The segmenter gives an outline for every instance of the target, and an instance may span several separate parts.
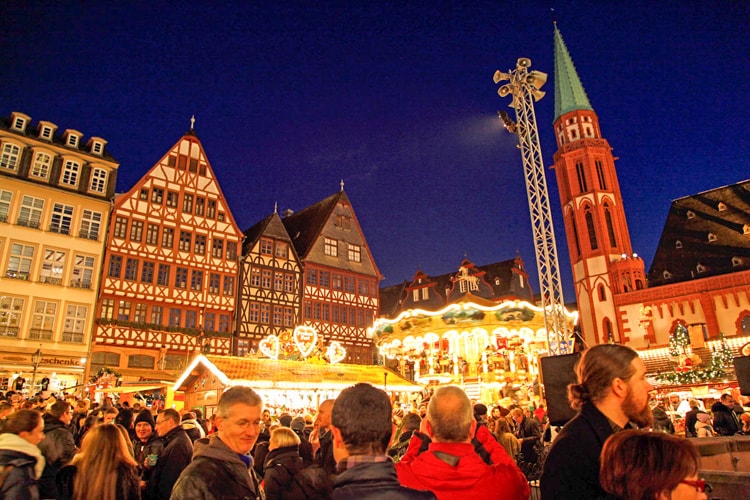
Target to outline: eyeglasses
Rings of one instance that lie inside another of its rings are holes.
[[[712,488],[710,484],[706,483],[706,479],[699,479],[697,480],[684,480],[680,481],[681,484],[685,484],[696,488],[696,491],[703,493],[703,492],[710,493],[712,492]]]

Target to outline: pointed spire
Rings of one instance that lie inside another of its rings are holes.
[[[194,130],[194,125],[196,120],[194,115],[192,115],[190,121],[190,129],[191,131]]]
[[[343,179],[341,179],[340,184],[340,191],[343,192],[344,190],[344,183]]]
[[[576,110],[593,110],[578,75],[567,48],[557,27],[556,21],[554,24],[554,50],[555,72],[555,120],[565,113]]]
[[[278,206],[277,208],[278,203],[276,201],[274,204],[274,209],[273,213],[276,214],[277,212],[277,210]]]

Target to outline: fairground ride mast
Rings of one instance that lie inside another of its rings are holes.
[[[494,75],[495,84],[506,81],[497,91],[501,97],[512,95],[511,107],[515,109],[516,123],[503,111],[498,112],[506,129],[518,136],[522,159],[535,246],[535,250],[549,351],[553,356],[572,353],[572,332],[566,320],[555,238],[545,174],[534,109],[534,102],[540,100],[545,94],[541,89],[547,79],[547,74],[539,71],[529,71],[532,62],[527,58],[519,58],[515,70],[504,73],[498,70]]]

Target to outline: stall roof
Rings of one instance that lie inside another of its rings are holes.
[[[326,389],[343,389],[360,382],[365,382],[377,387],[399,392],[417,392],[423,390],[422,386],[405,379],[398,374],[382,366],[343,364],[323,364],[299,361],[288,361],[225,356],[210,356],[198,355],[183,373],[174,385],[175,391],[185,391],[199,375],[198,366],[202,365],[214,373],[223,385],[247,385],[259,389],[294,389],[303,390]]]
[[[139,385],[102,388],[103,389],[96,389],[96,392],[107,393],[124,393],[145,392],[165,388],[167,384],[159,384],[157,385]]]

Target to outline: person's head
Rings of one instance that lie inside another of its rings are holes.
[[[125,428],[129,429],[133,428],[133,411],[128,408],[124,408],[115,416],[114,423],[121,425]]]
[[[497,419],[501,417],[500,408],[497,406],[496,406],[492,408],[491,412],[491,416],[493,419]]]
[[[515,422],[519,424],[523,422],[525,416],[522,408],[515,408],[509,412]]]
[[[651,426],[652,416],[649,401],[649,392],[654,388],[645,380],[646,370],[645,365],[634,350],[628,347],[616,344],[602,344],[586,349],[576,366],[577,384],[568,385],[568,396],[572,407],[578,410],[587,402],[593,403],[601,409],[605,406],[619,415],[610,415],[603,411],[607,417],[613,420],[623,415],[640,427]]]
[[[190,410],[195,416],[197,420],[201,420],[203,419],[203,415],[201,409],[199,408],[194,408]]]
[[[474,417],[478,422],[486,420],[487,415],[488,411],[487,406],[481,403],[478,403],[473,406],[473,413]]]
[[[269,451],[272,451],[276,449],[298,445],[300,444],[300,439],[294,431],[287,427],[281,426],[271,431],[269,443]]]
[[[735,403],[734,397],[729,393],[724,393],[720,398],[720,402],[724,405],[730,408],[734,407]]]
[[[283,414],[279,416],[278,421],[280,425],[287,428],[291,427],[292,417],[289,413],[283,413]]]
[[[196,418],[195,414],[191,412],[187,412],[183,414],[181,420],[183,421],[181,422],[190,421],[188,420],[194,421]]]
[[[334,450],[334,456],[337,461],[352,455],[384,455],[390,441],[393,429],[391,420],[392,408],[390,399],[384,391],[366,383],[359,383],[351,387],[344,389],[335,401],[331,412],[330,423],[333,432]]]
[[[697,400],[690,398],[688,402],[689,406],[692,410],[696,410],[700,408],[700,406]]]
[[[625,430],[614,434],[606,441],[601,453],[600,480],[602,488],[608,493],[618,499],[647,499],[651,500],[672,499],[706,499],[706,495],[700,492],[695,484],[687,484],[682,481],[697,481],[700,455],[690,440],[676,437],[663,433],[638,430]]]
[[[266,428],[270,428],[272,421],[270,410],[266,409],[264,409],[261,415],[261,419],[264,424]]]
[[[452,442],[456,443],[469,442],[474,433],[476,426],[472,413],[472,407],[469,399],[463,390],[457,386],[445,386],[438,389],[431,398],[427,410],[427,430],[434,442]]]
[[[415,431],[419,430],[421,424],[422,418],[418,414],[413,412],[408,412],[410,413],[405,414],[401,422],[401,428],[403,433],[411,431]]]
[[[510,432],[510,426],[508,422],[505,418],[498,418],[495,422],[495,427],[494,431],[497,436],[501,436],[503,434]]]
[[[127,431],[119,425],[96,425],[85,434],[81,446],[81,450],[73,459],[72,464],[77,467],[73,488],[76,493],[77,498],[115,498],[118,491],[118,468],[122,464],[135,469],[136,463],[131,454],[128,444]]]
[[[147,442],[153,433],[154,432],[155,422],[150,410],[146,409],[138,413],[138,415],[135,420],[135,433],[138,439],[142,442]]]
[[[48,411],[49,414],[63,422],[65,425],[69,425],[72,419],[71,408],[70,404],[65,401],[58,401],[51,405]]]
[[[6,421],[3,432],[15,434],[34,445],[38,445],[44,438],[44,423],[41,413],[35,410],[29,409],[22,409],[10,415]]]
[[[218,435],[222,442],[236,453],[245,455],[252,449],[259,435],[262,409],[262,398],[250,388],[245,386],[235,386],[222,393],[216,410],[215,424],[218,430]]]
[[[181,421],[179,413],[175,410],[170,408],[164,410],[160,413],[158,415],[155,421],[155,429],[160,437],[164,436],[176,427],[180,425]]]
[[[104,412],[102,418],[102,423],[105,424],[110,424],[114,423],[114,421],[118,413],[117,409],[113,407],[108,407]]]
[[[335,400],[331,399],[322,402],[319,406],[318,411],[315,418],[314,425],[318,426],[319,428],[324,429],[328,428],[331,424],[331,415]]]
[[[296,434],[300,435],[304,432],[306,425],[304,417],[294,417],[291,422],[290,427]]]

